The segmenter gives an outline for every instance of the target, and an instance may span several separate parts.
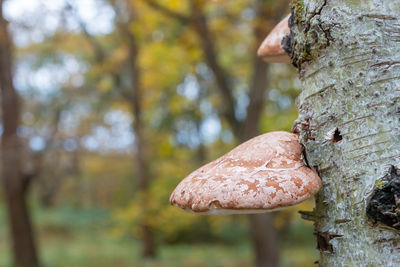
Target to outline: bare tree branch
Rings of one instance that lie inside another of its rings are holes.
[[[96,63],[101,64],[106,61],[106,53],[100,42],[96,38],[90,34],[84,21],[80,17],[77,13],[76,8],[67,0],[65,9],[70,12],[74,16],[78,23],[84,36],[92,47],[95,55]],[[129,91],[129,89],[122,86],[120,82],[119,73],[110,73],[112,76],[115,84],[115,88],[122,97],[126,99],[132,99],[132,95]],[[113,9],[117,12],[118,10],[115,8]]]
[[[65,10],[69,11],[74,17],[78,23],[81,29],[83,34],[86,38],[93,48],[95,54],[96,60],[96,61],[100,62],[104,62],[105,54],[102,47],[98,41],[88,32],[86,24],[78,14],[76,8],[69,2],[71,1],[67,1],[65,5]]]
[[[180,13],[172,10],[162,5],[156,1],[152,0],[148,0],[150,1],[145,1],[146,5],[147,4],[154,9],[161,12],[162,13],[167,16],[181,21],[182,23],[187,24],[191,23],[192,21],[190,17]]]
[[[232,89],[229,83],[232,80],[218,61],[218,53],[214,45],[213,37],[208,25],[207,19],[204,14],[203,9],[204,3],[201,1],[190,0],[191,14],[189,17],[168,9],[159,4],[155,1],[145,1],[148,5],[161,12],[165,15],[175,19],[181,20],[183,22],[193,25],[198,37],[200,40],[205,60],[208,66],[213,72],[219,91],[224,103],[219,110],[222,116],[226,118],[234,133],[238,138],[241,130],[240,123],[235,116],[235,101],[232,93]]]
[[[240,132],[240,125],[239,121],[235,118],[235,102],[234,98],[232,94],[232,89],[229,83],[232,80],[228,73],[226,72],[218,61],[218,53],[215,48],[212,35],[208,25],[207,19],[203,12],[203,5],[201,2],[191,1],[192,15],[194,22],[194,26],[197,32],[198,38],[200,39],[205,59],[208,65],[213,72],[216,80],[217,85],[224,102],[222,114],[227,120],[230,125],[236,136],[239,136]]]

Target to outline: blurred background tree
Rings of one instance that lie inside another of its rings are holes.
[[[311,226],[299,219],[294,208],[274,214],[252,216],[249,221],[244,216],[208,217],[190,215],[168,205],[169,194],[182,178],[204,163],[220,156],[239,143],[261,132],[290,129],[297,115],[294,100],[298,93],[298,84],[293,67],[283,65],[269,66],[256,58],[255,51],[269,30],[288,12],[288,1],[242,0],[238,1],[112,0],[66,0],[48,1],[6,0],[4,4],[4,16],[10,21],[9,29],[13,36],[15,51],[14,85],[21,101],[20,118],[16,132],[21,141],[20,170],[33,176],[29,202],[36,228],[41,262],[46,265],[65,266],[238,266],[277,266],[280,254],[279,266],[310,266],[315,257]],[[0,202],[0,266],[10,266],[13,254],[8,246],[5,207],[7,202]],[[303,209],[310,208],[312,204],[308,202],[299,207]],[[3,118],[3,136],[6,124]]]

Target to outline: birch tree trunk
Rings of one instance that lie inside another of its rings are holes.
[[[388,0],[294,0],[291,24],[291,36],[285,42],[294,63],[298,67],[303,90],[298,100],[300,115],[294,127],[301,135],[309,164],[316,167],[323,181],[323,186],[316,198],[316,208],[313,214],[315,222],[315,232],[320,253],[319,266],[400,266],[399,236],[400,202],[400,141],[400,52],[400,1]]]

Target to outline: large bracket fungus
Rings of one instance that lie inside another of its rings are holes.
[[[256,137],[240,145],[218,159],[198,169],[182,180],[170,196],[170,203],[188,212],[213,215],[261,213],[284,208],[295,205],[306,200],[319,191],[322,183],[316,171],[306,165],[298,135],[285,132],[271,132]],[[258,55],[264,60],[271,63],[290,63],[290,58],[282,47],[282,40],[290,31],[288,24],[290,16],[289,14],[273,29],[263,42],[258,51]]]
[[[302,149],[298,135],[285,132],[271,132],[254,138],[238,146],[218,159],[196,170],[179,183],[170,198],[170,203],[181,208],[185,211],[204,214],[220,215],[242,213],[257,213],[266,212],[292,206],[306,200],[320,189],[321,181],[316,171],[306,166],[303,158]]]

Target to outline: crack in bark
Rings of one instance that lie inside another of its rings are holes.
[[[330,240],[331,240],[338,237],[342,237],[343,235],[326,232],[316,232],[315,234],[317,238],[317,249],[322,252],[325,252],[334,253],[334,250],[332,244],[330,244]]]
[[[392,16],[381,14],[363,14],[359,16],[358,19],[361,19],[365,17],[374,19],[391,20],[397,20],[397,18]]]

